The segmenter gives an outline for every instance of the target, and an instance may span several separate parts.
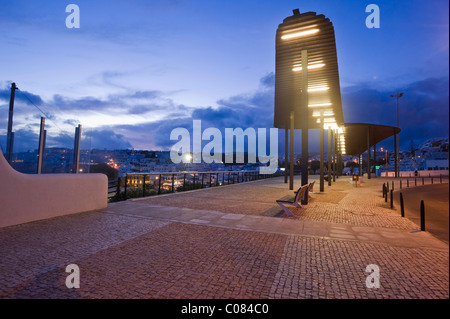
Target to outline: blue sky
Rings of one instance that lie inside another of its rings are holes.
[[[84,134],[83,147],[112,148],[167,149],[175,143],[168,138],[174,127],[191,127],[193,119],[201,119],[204,127],[216,127],[222,130],[226,127],[273,127],[273,111],[275,59],[275,35],[278,25],[297,8],[302,12],[313,11],[330,18],[335,28],[344,117],[345,122],[362,122],[390,125],[396,125],[395,101],[388,95],[401,91],[406,93],[400,101],[402,147],[407,147],[413,138],[416,144],[433,137],[448,137],[448,60],[448,1],[397,1],[318,0],[310,1],[266,0],[213,0],[49,1],[0,1],[0,144],[4,151],[7,122],[10,83],[15,82],[20,90],[16,95],[14,125],[17,149],[37,148],[37,133],[40,117],[45,113],[48,133],[47,146],[73,146],[74,126],[81,123]],[[72,2],[80,7],[80,29],[68,29],[65,24],[66,16],[65,8]],[[381,25],[379,29],[367,29],[365,7],[371,3],[379,5]],[[318,149],[317,134],[312,132],[310,148],[313,152]],[[392,148],[392,140],[385,145]]]

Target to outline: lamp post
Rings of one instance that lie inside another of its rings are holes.
[[[399,135],[400,134],[396,133],[395,138],[394,136],[397,145],[395,147],[395,177],[398,177],[400,169],[399,168],[399,144],[400,146],[399,139]],[[397,128],[399,128],[399,98],[401,98],[404,94],[403,92],[395,94],[389,96],[393,98],[395,97],[396,98],[397,114]]]

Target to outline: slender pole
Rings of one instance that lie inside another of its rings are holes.
[[[331,130],[329,127],[327,131],[328,137],[328,186],[331,186]]]
[[[377,163],[376,160],[376,142],[374,145],[374,149],[373,153],[374,151],[374,155],[373,162],[375,167],[376,167]],[[377,171],[376,168],[375,169],[375,176],[373,177],[377,177],[377,173],[376,175]]]
[[[321,120],[320,135],[320,192],[324,192],[324,131],[323,120],[323,116],[321,116]]]
[[[15,91],[17,88],[15,83],[11,83],[11,90],[9,108],[8,126],[7,133],[6,157],[5,157],[7,161],[11,164],[12,160],[13,149],[14,139],[14,132],[12,132],[13,122],[14,98],[15,100]]]
[[[79,165],[80,151],[81,131],[81,125],[78,125],[75,130],[75,139],[74,143],[73,160],[73,170],[76,175],[79,171]]]
[[[368,179],[371,179],[371,168],[370,170],[371,163],[371,159],[370,152],[371,154],[370,146],[370,142],[371,138],[370,133],[370,127],[368,127],[367,130],[367,146],[368,154],[367,163]]]
[[[332,135],[333,151],[333,182],[335,182],[336,178],[336,151],[337,153],[336,144],[336,134],[337,134],[336,130],[335,130]]]
[[[286,123],[285,132],[285,166],[284,179],[284,183],[288,183],[288,149],[289,137],[288,126]]]
[[[394,160],[395,165],[394,170],[395,170],[394,173],[394,177],[397,177],[398,175],[398,165],[397,158],[398,160],[397,153],[397,134],[395,134],[394,137],[394,147],[395,153],[394,157],[395,156]]]
[[[301,165],[302,163],[301,178],[301,185],[308,185],[308,162],[309,158],[308,147],[308,121],[309,117],[308,100],[308,68],[307,70],[308,62],[308,50],[301,50],[302,72],[302,79],[301,112],[301,118],[302,140],[302,158]],[[307,203],[308,196],[305,196],[305,203]]]
[[[400,146],[399,137],[399,133],[397,133],[397,148],[396,152],[397,160],[397,177],[399,177],[400,171],[400,165],[399,150]],[[399,128],[399,98],[402,96],[398,94],[396,95],[397,105],[397,128]]]
[[[289,144],[290,142],[289,158],[290,156],[289,165],[289,189],[293,191],[294,175],[293,177],[294,171],[294,111],[290,111],[290,139]]]
[[[43,157],[44,151],[44,145],[45,131],[44,126],[45,128],[45,118],[43,117],[41,117],[40,131],[39,140],[37,164],[37,174],[41,174],[42,170]]]

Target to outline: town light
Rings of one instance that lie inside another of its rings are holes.
[[[330,106],[333,104],[331,103],[320,103],[318,104],[309,104],[308,107],[321,107]]]
[[[319,116],[327,117],[334,116],[334,112],[332,111],[314,111],[312,115],[314,117],[321,117]]]
[[[317,69],[322,67],[326,64],[317,62],[318,63],[310,63],[307,68],[310,69]],[[300,64],[293,67],[292,71],[302,71],[302,65]]]
[[[328,86],[320,86],[316,87],[310,87],[308,88],[308,92],[326,91],[330,89],[329,88]]]
[[[281,37],[282,40],[287,40],[291,39],[305,36],[314,34],[320,31],[318,30],[320,29],[309,29],[311,30],[307,30],[284,35],[282,36]]]

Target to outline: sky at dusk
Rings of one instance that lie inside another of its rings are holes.
[[[302,12],[313,11],[324,15],[332,21],[335,31],[344,120],[350,122],[396,125],[396,101],[389,96],[398,92],[405,92],[400,101],[400,141],[403,149],[407,149],[412,139],[416,145],[428,139],[449,136],[449,34],[448,1],[386,0],[363,1],[355,0],[227,0],[163,0],[97,1],[0,0],[0,145],[5,152],[10,88],[12,81],[17,84],[14,119],[15,151],[37,149],[38,132],[41,116],[46,116],[47,147],[57,146],[72,147],[75,128],[80,123],[83,128],[82,148],[137,149],[167,150],[176,142],[170,140],[170,132],[177,127],[192,129],[192,120],[202,120],[203,128],[266,128],[273,127],[275,52],[275,36],[278,25],[297,8]],[[380,9],[380,29],[366,28],[366,5],[376,3]],[[66,28],[66,6],[71,3],[77,4],[80,10],[80,28]],[[310,151],[319,151],[318,132],[310,132]],[[393,149],[392,138],[378,145]],[[296,151],[300,151],[300,132],[298,132]],[[284,130],[279,130],[280,141],[284,140]]]

